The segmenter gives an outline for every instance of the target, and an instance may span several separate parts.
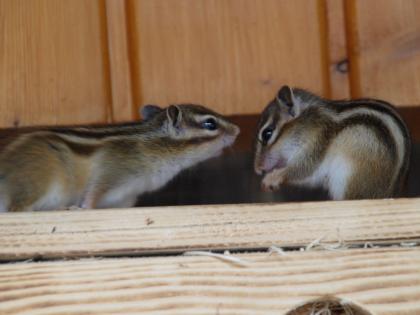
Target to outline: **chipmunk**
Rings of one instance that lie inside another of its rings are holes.
[[[156,190],[162,187],[181,171],[207,159],[220,155],[225,147],[232,145],[239,133],[239,128],[220,115],[202,106],[186,104],[172,105],[165,109],[152,105],[144,106],[141,111],[144,121],[103,127],[46,128],[20,135],[6,146],[0,154],[0,211],[20,211],[62,209],[74,205],[83,208],[129,207],[134,205],[138,195]]]
[[[384,198],[398,196],[401,192],[408,174],[411,145],[409,132],[401,117],[391,105],[383,101],[371,99],[340,101],[327,100],[301,89],[283,86],[262,113],[257,134],[254,165],[256,173],[265,175],[262,181],[263,189],[271,191],[278,189],[281,184],[288,184],[326,188],[332,200],[355,199]]]

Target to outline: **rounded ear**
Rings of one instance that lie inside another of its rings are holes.
[[[294,108],[294,97],[292,88],[286,85],[284,85],[278,92],[276,96],[276,99],[277,103],[281,106],[286,106],[289,110],[289,112],[291,116],[295,116],[296,111]]]
[[[182,119],[182,112],[179,106],[174,105],[170,105],[166,110],[167,117],[169,122],[172,126],[177,127],[181,121]]]
[[[278,91],[276,98],[278,102],[289,107],[293,107],[293,92],[291,88],[289,86],[285,85]]]
[[[145,105],[141,107],[140,112],[141,117],[145,120],[149,120],[155,116],[156,114],[160,113],[163,109],[156,105]]]

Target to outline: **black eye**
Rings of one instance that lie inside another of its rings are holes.
[[[273,134],[273,130],[274,131],[271,127],[266,127],[268,128],[264,129],[261,135],[262,140],[265,144],[269,141]]]
[[[205,129],[210,130],[212,131],[217,129],[218,128],[216,120],[212,118],[208,118],[202,123],[202,127]]]

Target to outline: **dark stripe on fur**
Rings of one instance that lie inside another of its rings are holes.
[[[327,101],[327,107],[336,111],[337,112],[341,112],[358,108],[368,109],[389,115],[396,123],[399,127],[403,135],[404,139],[404,148],[405,150],[404,155],[403,162],[399,171],[397,181],[398,185],[396,193],[399,194],[403,189],[407,179],[410,166],[411,150],[411,137],[408,129],[405,123],[394,107],[391,104],[381,100],[371,99],[356,99],[358,100],[346,101]]]
[[[265,128],[270,128],[274,131],[277,127],[278,123],[280,119],[280,115],[276,101],[274,99],[267,107],[263,112],[259,121],[258,128],[257,137],[257,141],[264,144],[259,137],[262,128],[270,118],[272,118],[272,122]],[[273,144],[276,142],[280,135],[281,131],[280,129],[276,137],[272,143]]]
[[[397,160],[397,145],[390,131],[386,125],[380,119],[375,117],[371,115],[363,114],[356,114],[348,118],[337,124],[337,134],[343,130],[350,127],[358,125],[364,126],[369,128],[374,131],[379,141],[382,141],[391,152],[392,159],[394,160],[394,164]]]
[[[55,143],[59,143],[63,144],[74,153],[83,156],[89,156],[93,154],[98,148],[100,146],[93,144],[86,144],[74,142],[70,140],[66,139],[54,134],[49,135],[45,136],[45,142],[46,140],[48,146],[53,150],[59,152],[61,152],[62,148],[58,145]]]
[[[97,139],[101,139],[114,136],[134,135],[140,132],[144,132],[143,128],[139,128],[144,124],[138,123],[134,123],[130,124],[116,125],[112,125],[105,127],[97,127],[75,128],[49,128],[46,130],[59,134],[61,134],[82,137],[83,138]]]
[[[197,145],[205,143],[213,140],[219,137],[219,135],[212,135],[212,136],[192,138],[193,139],[181,139],[177,140],[171,139],[166,139],[169,141],[174,145],[178,146],[181,145],[186,145],[188,146],[193,145]]]

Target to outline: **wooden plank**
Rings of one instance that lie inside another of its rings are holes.
[[[110,66],[112,93],[112,117],[114,122],[133,120],[138,116],[133,105],[131,78],[129,53],[127,11],[126,2],[119,0],[106,0],[106,9],[109,53],[110,61]]]
[[[344,299],[347,305],[354,303],[375,315],[416,315],[420,313],[420,249],[395,249],[391,248],[335,251],[289,252],[284,256],[270,255],[266,253],[234,255],[246,264],[241,266],[211,257],[187,257],[183,256],[150,258],[92,260],[8,264],[0,266],[0,314],[41,315],[56,314],[220,314],[266,315],[284,314],[297,306],[325,295],[331,295]]]
[[[87,0],[61,1],[51,0],[16,1],[0,0],[0,126],[7,126],[86,123],[107,121],[110,102],[108,64],[107,66],[105,16],[103,2]]]
[[[268,204],[172,207],[79,211],[67,211],[28,213],[6,213],[1,216],[0,225],[0,260],[20,260],[38,257],[42,258],[131,255],[141,255],[155,253],[177,253],[189,250],[204,249],[248,249],[269,247],[274,244],[280,246],[305,246],[316,239],[322,238],[326,242],[335,242],[339,239],[349,244],[371,242],[383,242],[398,243],[404,241],[418,241],[420,237],[420,199],[401,199],[397,200],[386,200]]]
[[[384,99],[398,105],[410,106],[418,106],[420,97],[420,60],[419,56],[420,48],[420,21],[418,17],[420,13],[420,0],[414,0],[396,1],[392,0],[348,0],[346,7],[347,24],[351,65],[352,97],[374,97]]]
[[[345,27],[344,0],[325,0],[325,4],[327,24],[327,33],[328,63],[330,86],[330,92],[328,97],[334,99],[350,98],[350,87],[348,71],[348,64],[347,43]]]
[[[263,0],[179,0],[175,1],[157,0],[131,1],[133,18],[134,32],[138,35],[134,52],[136,61],[133,72],[139,73],[140,81],[134,84],[134,90],[142,91],[141,99],[136,102],[162,104],[186,102],[203,103],[218,111],[226,114],[239,113],[259,113],[279,88],[283,84],[297,85],[321,94],[328,93],[323,57],[318,1],[297,0],[293,1]]]

